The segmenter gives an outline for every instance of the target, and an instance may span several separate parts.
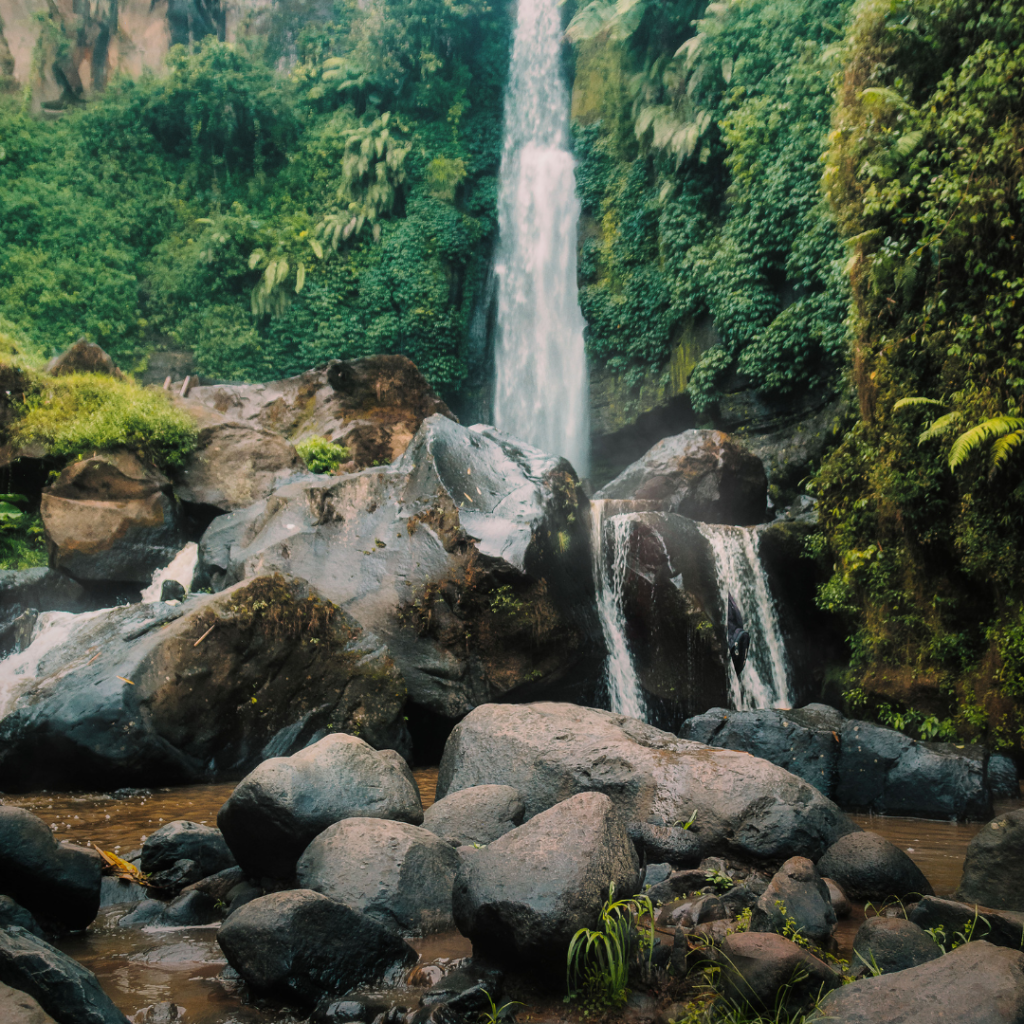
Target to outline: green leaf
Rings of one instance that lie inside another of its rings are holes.
[[[971,428],[959,436],[954,443],[949,454],[949,466],[954,472],[981,446],[1013,432],[1024,431],[1024,418],[1000,416],[989,419]]]

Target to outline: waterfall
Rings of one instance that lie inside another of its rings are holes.
[[[597,608],[608,653],[605,669],[605,682],[609,698],[610,711],[646,721],[647,712],[640,684],[627,643],[622,598],[627,564],[628,544],[631,528],[631,517],[623,514],[604,519],[604,501],[591,501],[593,571],[597,598]],[[607,523],[612,549],[610,560],[605,558],[604,537]]]
[[[576,248],[580,207],[575,193],[574,160],[569,150],[569,97],[560,66],[561,28],[558,0],[519,0],[505,108],[505,129],[498,201],[499,239],[495,267],[497,282],[496,370],[494,412],[496,427],[541,449],[567,457],[581,477],[587,476],[589,459],[588,390],[583,334],[585,324],[578,303]]]
[[[737,710],[792,706],[791,673],[775,606],[770,594],[767,577],[758,552],[759,539],[757,529],[697,523],[699,530],[712,546],[721,600],[720,623],[726,623],[728,593],[732,592],[741,610],[751,639],[746,665],[738,676],[728,658],[731,704]]]

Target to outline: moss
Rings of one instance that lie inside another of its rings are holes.
[[[305,439],[296,446],[296,450],[312,473],[331,474],[343,463],[349,460],[351,456],[350,450],[346,447],[333,443],[322,437],[316,436]]]

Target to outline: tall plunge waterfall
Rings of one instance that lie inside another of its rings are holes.
[[[497,285],[496,373],[494,411],[495,426],[544,450],[567,457],[582,478],[589,469],[588,389],[583,334],[585,323],[578,304],[576,245],[580,209],[575,190],[574,160],[569,150],[569,98],[560,63],[561,27],[558,0],[519,0],[505,108],[505,124],[498,204],[499,239],[495,270]]]
[[[758,550],[758,529],[697,523],[701,533],[712,547],[721,595],[721,623],[726,623],[728,593],[732,592],[743,615],[750,640],[747,662],[738,676],[727,657],[731,707],[740,710],[792,706],[791,671],[775,606]]]

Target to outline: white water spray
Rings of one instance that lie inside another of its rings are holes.
[[[180,583],[188,594],[191,590],[192,582],[198,561],[198,545],[194,542],[188,542],[178,553],[168,566],[153,572],[151,585],[141,591],[141,603],[160,601],[163,581],[170,580]]]
[[[605,668],[605,680],[612,712],[645,721],[647,716],[646,704],[629,649],[625,632],[625,618],[622,605],[623,589],[627,565],[628,543],[631,528],[630,515],[620,515],[604,520],[604,501],[596,500],[591,502],[593,568],[599,616],[608,653]],[[613,546],[610,569],[606,563],[603,540],[606,521],[610,526],[611,542]]]
[[[558,0],[519,0],[505,108],[505,131],[498,202],[499,240],[495,271],[498,282],[494,422],[499,429],[545,450],[567,457],[581,477],[587,476],[589,459],[588,388],[583,335],[585,324],[578,304],[576,245],[580,209],[575,190],[574,161],[568,146],[569,97],[560,66],[561,28]]]
[[[721,623],[726,623],[728,594],[732,592],[743,615],[750,640],[747,662],[738,676],[728,658],[731,706],[739,710],[792,706],[791,673],[774,602],[771,597],[767,578],[758,552],[759,538],[757,529],[697,523],[699,530],[712,546],[721,596]]]

